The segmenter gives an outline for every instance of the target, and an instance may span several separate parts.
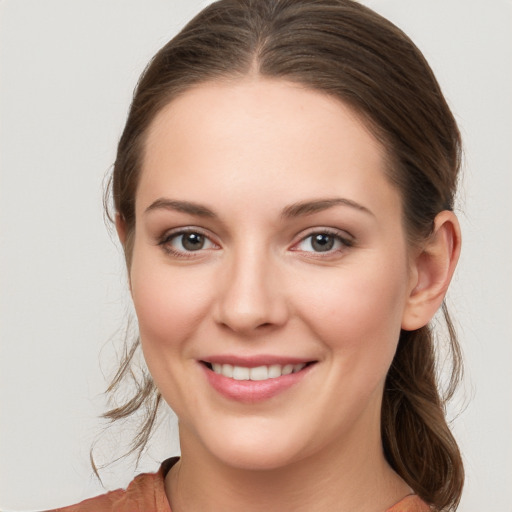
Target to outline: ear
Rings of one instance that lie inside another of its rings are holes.
[[[126,225],[125,221],[119,213],[116,213],[115,222],[116,230],[120,241],[123,247],[125,246],[126,238]]]
[[[435,218],[433,232],[425,244],[417,252],[411,262],[411,280],[410,291],[404,311],[402,322],[402,330],[416,330],[426,325],[433,317],[436,312],[441,306],[452,277],[460,254],[461,240],[460,228],[457,218],[452,211],[442,211]]]
[[[115,224],[117,233],[120,241],[123,247],[123,251],[125,255],[125,259],[127,267],[128,281],[130,292],[132,291],[131,281],[130,266],[129,262],[126,258],[126,243],[127,235],[126,226],[126,222],[122,216],[117,212],[115,219]]]

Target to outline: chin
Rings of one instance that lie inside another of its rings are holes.
[[[277,449],[273,446],[263,448],[260,446],[224,447],[222,453],[217,454],[224,464],[238,470],[255,471],[271,471],[280,469],[286,467],[302,458],[297,452],[290,453],[284,449]]]
[[[222,428],[221,436],[203,438],[203,446],[211,455],[227,466],[240,470],[257,471],[265,471],[276,470],[297,462],[305,457],[309,444],[304,437],[304,433],[297,432],[295,437],[289,428],[272,429],[270,425],[253,425],[256,421],[245,429],[247,423],[241,420],[235,429]]]

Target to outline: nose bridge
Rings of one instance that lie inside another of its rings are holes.
[[[236,332],[250,332],[262,327],[278,326],[283,324],[286,320],[287,315],[285,298],[278,276],[278,262],[268,249],[253,241],[253,244],[244,244],[240,247],[236,247],[227,258],[225,269],[222,273],[222,283],[219,287],[218,304],[218,321]]]

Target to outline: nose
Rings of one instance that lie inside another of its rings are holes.
[[[287,322],[289,314],[287,302],[278,266],[269,255],[264,253],[244,251],[244,253],[234,256],[219,275],[219,283],[215,313],[217,323],[234,332],[248,336],[265,333],[282,326]]]

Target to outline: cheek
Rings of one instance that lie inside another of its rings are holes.
[[[130,275],[133,300],[138,320],[142,351],[153,380],[166,401],[180,418],[186,418],[188,408],[198,408],[197,397],[189,392],[196,385],[191,379],[192,372],[188,372],[189,364],[194,364],[194,343],[190,343],[207,307],[210,300],[204,291],[212,288],[207,283],[206,276],[198,275],[193,279],[190,272],[184,272],[162,262],[162,258],[134,253]]]
[[[133,300],[139,323],[140,334],[145,352],[152,346],[158,349],[176,349],[183,341],[187,340],[202,318],[210,300],[208,290],[212,288],[208,284],[208,273],[199,274],[197,270],[189,268],[187,272],[167,265],[146,259],[134,257],[130,274]]]
[[[406,295],[406,265],[384,269],[377,263],[344,268],[337,273],[327,274],[310,282],[302,280],[301,289],[296,292],[296,296],[305,298],[300,306],[303,316],[310,326],[329,347],[333,351],[340,351],[347,357],[363,357],[369,359],[390,361],[395,351],[399,336]]]

